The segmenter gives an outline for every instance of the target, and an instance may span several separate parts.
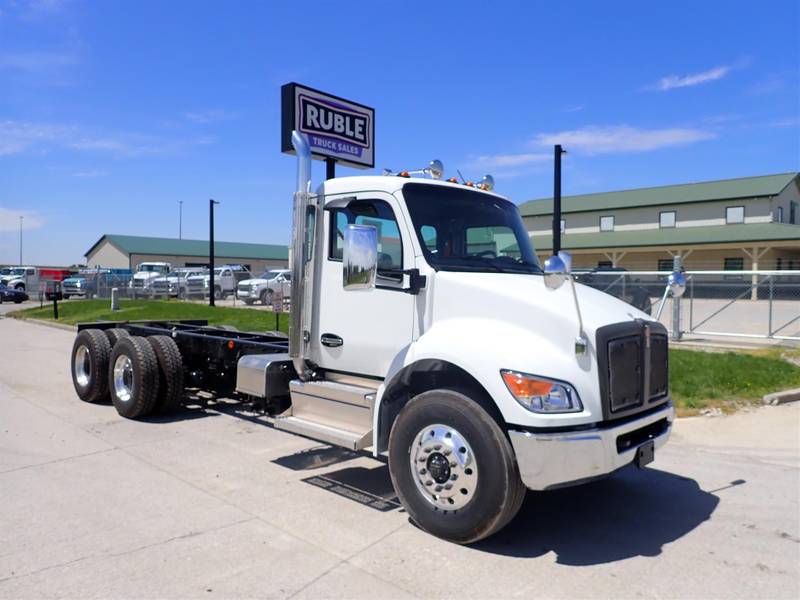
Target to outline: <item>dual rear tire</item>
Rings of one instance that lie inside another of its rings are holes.
[[[72,377],[76,392],[82,400],[93,403],[111,400],[117,411],[123,417],[134,419],[142,418],[152,414],[165,414],[179,407],[183,394],[183,372],[182,357],[175,341],[168,336],[132,336],[124,329],[111,329],[104,331],[97,329],[87,329],[79,332],[73,345],[72,358]]]

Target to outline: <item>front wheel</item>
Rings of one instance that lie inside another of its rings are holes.
[[[410,400],[400,413],[392,427],[389,443],[389,464],[392,481],[400,499],[413,521],[424,530],[441,538],[460,544],[472,543],[492,535],[506,525],[517,514],[525,495],[525,488],[521,481],[511,445],[498,424],[479,404],[464,394],[455,391],[440,389],[423,393]]]
[[[273,291],[268,289],[261,291],[260,300],[262,305],[267,306],[272,304]]]
[[[223,294],[221,288],[215,286],[214,291],[214,298],[215,300],[219,300],[223,298]]]

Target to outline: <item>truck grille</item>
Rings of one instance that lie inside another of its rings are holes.
[[[80,294],[84,291],[76,285],[71,283],[62,283],[62,292],[70,294]]]
[[[250,288],[249,284],[242,284],[240,283],[237,288],[239,295],[249,295],[250,291]]]
[[[651,408],[667,399],[668,389],[668,348],[667,331],[660,323],[636,321],[609,325],[598,329],[596,336],[600,385],[603,407],[603,419],[608,420],[626,416]]]
[[[134,279],[133,282],[133,287],[137,289],[143,289],[144,287],[144,280],[140,279]]]
[[[187,288],[191,291],[196,292],[204,290],[204,282],[201,280],[189,280],[187,283]]]
[[[169,283],[166,281],[154,281],[152,286],[155,291],[165,293],[169,291]]]

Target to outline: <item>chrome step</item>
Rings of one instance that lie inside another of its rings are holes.
[[[372,445],[372,431],[362,432],[354,432],[330,426],[293,416],[278,416],[275,421],[274,426],[278,429],[293,433],[353,450],[359,450]]]
[[[289,384],[291,400],[291,407],[275,421],[275,427],[352,449],[361,449],[371,444],[372,430],[372,416],[376,390],[374,388],[328,380],[303,382],[299,380],[291,380]]]

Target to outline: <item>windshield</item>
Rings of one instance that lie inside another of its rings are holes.
[[[151,272],[168,273],[169,269],[166,265],[155,265],[141,264],[138,269],[141,272]]]
[[[542,273],[530,240],[516,206],[509,201],[487,194],[470,190],[416,183],[408,183],[402,189],[414,227],[426,258],[432,267],[443,270],[524,273]]]
[[[26,273],[24,268],[5,268],[0,271],[0,275],[5,275],[22,276]]]

